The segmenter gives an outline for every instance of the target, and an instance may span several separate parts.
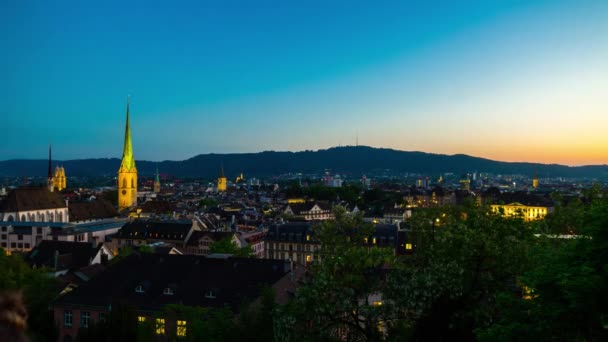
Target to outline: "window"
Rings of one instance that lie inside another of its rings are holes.
[[[405,247],[407,251],[408,250],[412,250],[412,246],[413,247],[411,243],[406,243]]]
[[[140,324],[145,323],[146,319],[146,317],[144,316],[138,316],[138,323]]]
[[[2,240],[6,240],[7,239],[7,235],[6,234],[2,234],[1,237]]]
[[[80,324],[81,322],[81,327],[86,328],[88,328],[90,319],[90,313],[86,311],[82,311],[81,314],[81,319]]]
[[[2,232],[6,232],[7,231],[7,227],[5,226],[4,225],[1,229]]]
[[[144,293],[144,290],[142,285],[138,285],[135,289],[135,292],[138,293]]]
[[[156,318],[155,331],[156,334],[161,335],[165,334],[165,319],[163,318]]]
[[[3,242],[1,243],[1,247],[6,248],[7,247],[7,243]]]
[[[209,298],[212,299],[216,298],[216,294],[215,291],[211,290],[207,290],[205,293],[205,298]]]
[[[306,262],[308,262],[308,263],[312,262],[312,256],[310,255],[306,255]]]
[[[105,321],[106,317],[106,313],[104,312],[100,312],[99,315],[99,320],[101,321]]]
[[[42,234],[42,228],[40,227],[35,228],[37,229],[37,234]]]
[[[72,325],[72,311],[70,310],[65,310],[64,313],[64,326],[67,327],[71,327]]]
[[[172,289],[170,288],[165,288],[163,292],[164,295],[173,295],[174,293]]]
[[[19,249],[23,248],[23,243],[19,243],[17,244],[18,248],[21,248]]]
[[[373,237],[372,242],[374,244],[376,244],[376,237]]]
[[[380,301],[375,301],[371,304],[374,306],[382,306],[383,303]]]
[[[25,243],[24,246],[25,249],[29,249],[30,248],[30,244],[29,243]]]
[[[181,320],[177,320],[177,336],[180,337],[185,337],[187,334],[187,321]]]
[[[20,242],[21,241],[23,240],[23,235],[19,234],[17,238]]]
[[[306,235],[306,241],[310,241],[310,235]]]

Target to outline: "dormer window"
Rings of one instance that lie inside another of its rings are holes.
[[[136,285],[135,292],[138,293],[143,293],[145,292],[143,287],[142,285],[138,285],[137,287]]]
[[[206,297],[204,298],[215,299],[216,297],[216,292],[213,290],[207,290],[204,295]]]
[[[168,287],[169,288],[165,288],[163,291],[163,294],[166,295],[174,295],[174,293],[173,289],[172,289]]]

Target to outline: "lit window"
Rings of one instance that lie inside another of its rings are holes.
[[[310,255],[306,255],[306,262],[312,262],[312,256]]]
[[[146,321],[146,317],[144,316],[138,316],[138,323],[140,323],[140,324],[145,322]]]
[[[371,304],[374,306],[381,306],[383,304],[382,301],[375,301]]]
[[[306,235],[306,241],[310,241],[310,235]]]
[[[376,244],[376,237],[373,237],[372,242],[374,244]]]
[[[163,292],[164,295],[173,295],[174,293],[172,289],[170,288],[165,288]]]
[[[410,243],[406,243],[405,247],[407,251],[408,250],[412,250],[412,244]]]
[[[187,334],[187,321],[181,320],[177,320],[177,336],[180,337],[185,337]]]
[[[213,299],[216,298],[216,294],[215,291],[211,290],[209,290],[205,292],[205,298],[209,298]]]
[[[64,326],[67,327],[71,327],[72,325],[72,320],[73,316],[72,315],[72,311],[70,310],[65,310],[64,315]]]
[[[163,318],[157,318],[156,321],[156,326],[155,333],[159,335],[161,335],[165,334],[165,319]]]
[[[86,328],[88,328],[90,319],[90,313],[85,311],[82,311],[81,314],[81,327]]]
[[[135,292],[138,293],[144,293],[144,290],[142,285],[138,285],[135,289]]]
[[[364,239],[364,243],[367,244],[368,243],[368,239],[366,236]]]

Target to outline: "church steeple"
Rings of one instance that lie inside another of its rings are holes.
[[[123,155],[121,165],[121,169],[128,170],[135,170],[135,161],[133,155],[130,126],[129,108],[130,106],[130,97],[127,98],[126,117],[125,136],[124,140]]]
[[[127,97],[126,119],[125,134],[123,150],[123,155],[119,170],[118,171],[118,204],[119,210],[132,207],[137,205],[137,171],[133,154],[130,126],[129,107],[131,101]]]
[[[160,178],[158,168],[158,164],[156,167],[156,171],[155,180],[153,185],[153,189],[155,193],[160,193]]]
[[[49,146],[49,154],[48,167],[47,182],[47,186],[49,190],[49,191],[53,192],[54,188],[54,182],[52,168],[52,148],[50,143]]]
[[[218,179],[217,188],[218,192],[225,192],[227,188],[227,179],[224,174],[224,172],[223,163],[221,164],[220,173]]]

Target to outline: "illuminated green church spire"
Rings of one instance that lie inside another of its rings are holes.
[[[129,109],[130,101],[128,96],[127,102],[126,117],[125,137],[124,142],[123,155],[121,164],[120,169],[128,171],[136,169],[135,165],[135,161],[133,155],[130,127]]]

